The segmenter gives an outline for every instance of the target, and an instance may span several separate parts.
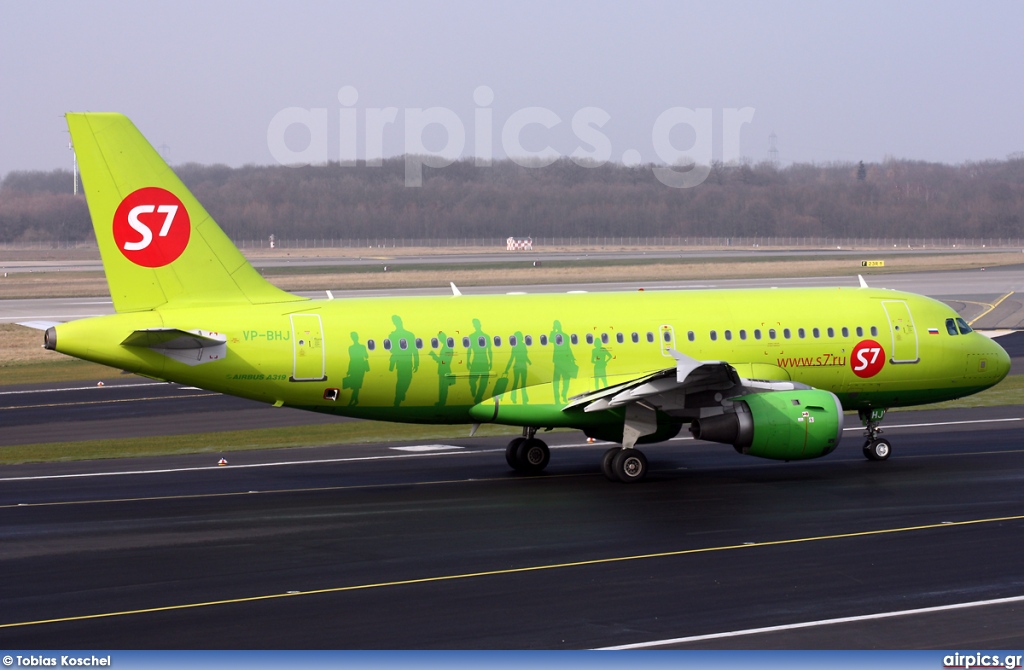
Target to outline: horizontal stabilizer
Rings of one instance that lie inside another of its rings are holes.
[[[19,322],[15,324],[37,330],[42,330],[44,331],[61,324],[62,322],[38,320],[34,321]]]
[[[226,335],[212,331],[196,330],[185,331],[173,328],[155,328],[135,331],[120,344],[127,346],[146,348],[188,365],[196,365],[222,359],[226,356]]]

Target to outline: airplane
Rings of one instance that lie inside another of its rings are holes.
[[[549,463],[550,450],[536,433],[553,428],[578,429],[591,438],[617,443],[602,456],[601,469],[610,481],[636,482],[648,475],[648,461],[637,445],[671,440],[686,423],[695,438],[731,445],[742,454],[787,461],[820,457],[835,451],[843,432],[846,411],[856,411],[865,426],[864,456],[880,462],[890,457],[892,444],[879,436],[886,409],[961,398],[998,384],[1010,370],[1009,356],[995,341],[975,331],[947,305],[924,296],[866,286],[823,288],[653,291],[468,296],[452,285],[452,296],[329,299],[313,300],[287,293],[263,279],[126,116],[109,113],[70,113],[66,115],[115,311],[113,315],[43,325],[45,348],[158,380],[171,381],[270,404],[373,420],[442,424],[501,424],[523,428],[505,449],[508,466],[523,474],[540,473]]]

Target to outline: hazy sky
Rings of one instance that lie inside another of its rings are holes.
[[[590,148],[571,127],[573,115],[584,108],[602,109],[608,119],[599,129],[612,160],[659,161],[652,138],[657,118],[671,108],[711,109],[713,156],[729,155],[724,120],[729,110],[752,108],[751,121],[739,127],[739,154],[758,162],[768,157],[769,136],[774,130],[781,162],[878,161],[888,156],[952,163],[1004,157],[1024,149],[1024,88],[1019,69],[1024,61],[1024,3],[1016,2],[535,2],[495,3],[479,2],[22,2],[0,3],[0,171],[71,167],[64,111],[121,111],[176,163],[273,164],[267,136],[273,118],[285,108],[326,109],[325,153],[334,161],[342,155],[340,88],[349,87],[348,112],[354,111],[360,157],[365,153],[366,119],[378,109],[397,107],[397,122],[383,127],[384,154],[405,152],[408,108],[446,108],[465,128],[464,156],[474,155],[480,109],[492,118],[491,152],[503,156],[502,129],[518,110],[535,107],[550,109],[558,123],[550,128],[534,124],[519,134],[523,148],[534,152],[548,145],[561,155]],[[685,151],[699,133],[684,125],[671,131],[671,144]],[[435,125],[423,134],[426,150],[439,152],[448,135]],[[286,145],[297,151],[308,142],[307,130],[291,126]],[[475,104],[474,91],[485,85],[494,99]]]

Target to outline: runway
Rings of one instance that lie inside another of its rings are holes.
[[[1019,539],[1024,528],[1024,451],[1020,407],[893,413],[887,421],[896,454],[884,464],[863,459],[855,426],[834,454],[815,461],[786,464],[744,457],[723,446],[679,440],[645,449],[653,465],[650,480],[638,486],[609,484],[597,470],[604,445],[586,445],[573,433],[552,434],[553,460],[546,476],[515,477],[504,463],[501,440],[456,440],[444,445],[356,445],[232,454],[230,467],[216,467],[209,454],[142,460],[4,467],[0,479],[1,644],[8,648],[579,648],[648,643],[717,633],[1024,596]],[[855,648],[883,647],[1019,648],[1024,641],[1019,604],[1006,603],[725,638],[673,646]]]
[[[980,315],[993,304],[1011,294],[975,325],[981,328],[1024,328],[1024,266],[1011,266],[983,270],[864,275],[870,287],[908,291],[929,296],[949,303],[969,320]],[[608,291],[675,290],[806,287],[859,286],[856,277],[803,277],[768,279],[738,279],[693,281],[584,282],[578,284],[520,285],[473,287],[464,286],[459,288],[465,295],[497,295],[516,292],[543,293],[564,293],[571,290],[597,292]],[[29,321],[64,321],[114,313],[110,298],[94,297],[90,298],[65,298],[0,300],[0,323],[13,323]],[[344,290],[333,291],[334,298],[451,295],[451,287],[446,286],[406,289]],[[304,291],[296,294],[312,298],[326,298],[325,291]]]

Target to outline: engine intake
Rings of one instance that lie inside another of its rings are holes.
[[[778,460],[796,460],[820,457],[833,451],[840,441],[844,424],[844,417],[841,404],[836,396],[830,392],[816,389],[757,393],[734,399],[733,407],[726,413],[694,420],[689,428],[695,438],[733,445],[741,453]]]

